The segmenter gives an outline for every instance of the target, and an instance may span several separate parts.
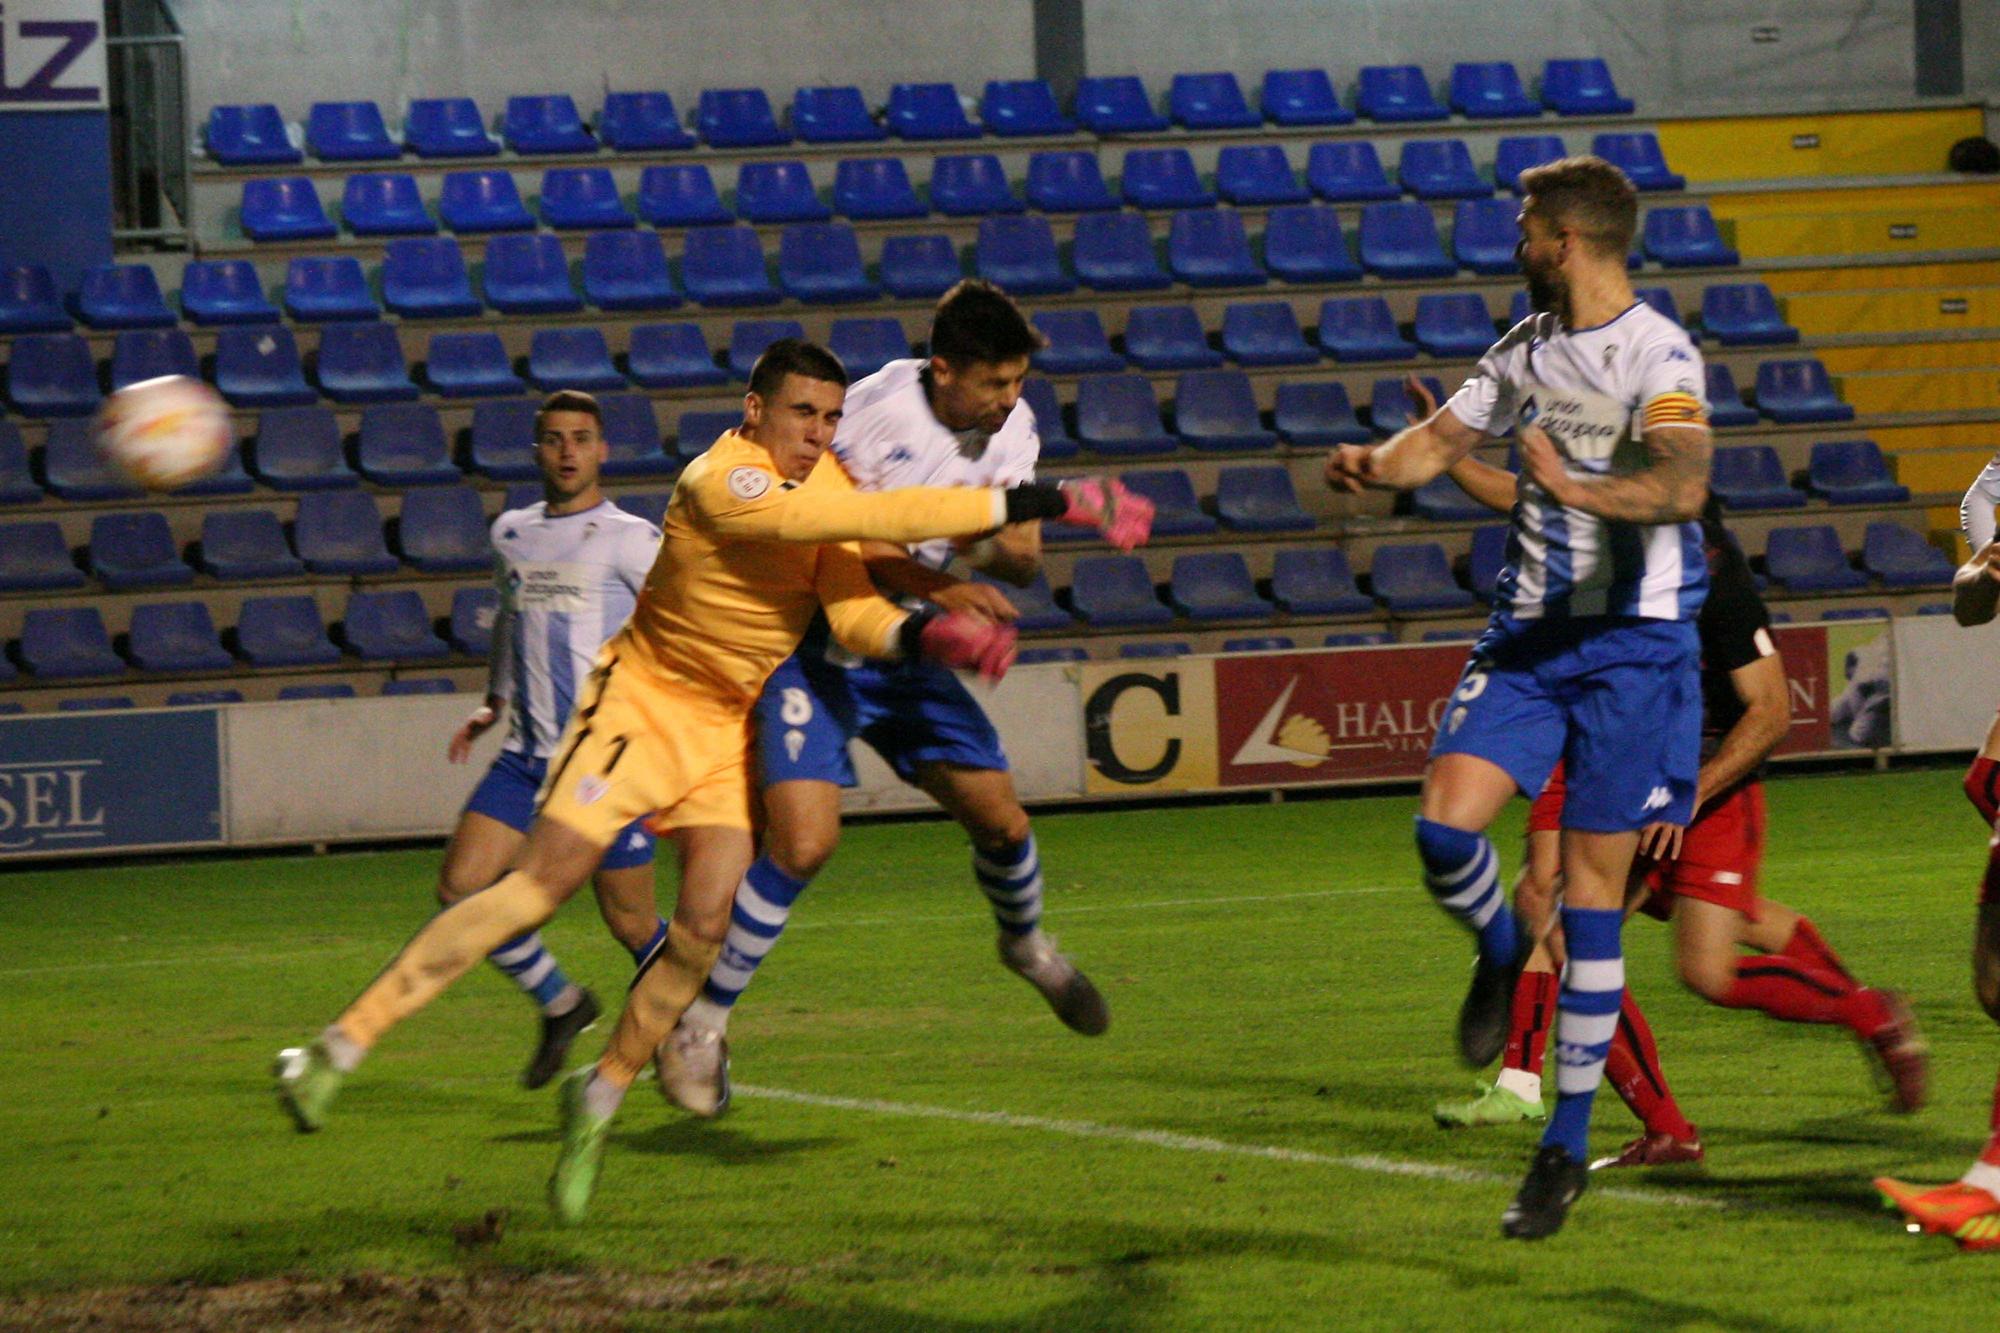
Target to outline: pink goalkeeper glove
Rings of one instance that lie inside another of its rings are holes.
[[[1155,511],[1155,505],[1114,479],[1091,477],[1059,484],[1068,505],[1062,521],[1096,527],[1109,542],[1122,552],[1128,552],[1148,541]]]
[[[918,651],[924,659],[958,670],[976,670],[982,678],[996,683],[1014,663],[1017,635],[1013,626],[994,623],[983,617],[960,612],[926,614],[918,629]]]

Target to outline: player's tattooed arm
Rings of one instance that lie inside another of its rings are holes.
[[[1975,626],[1990,622],[2000,608],[2000,540],[1986,542],[1955,574],[1953,586],[1953,612],[1955,620],[1962,626]]]
[[[996,533],[961,546],[960,557],[972,567],[995,578],[1020,587],[1031,585],[1042,565],[1042,533],[1040,520],[1006,525]]]
[[[1659,523],[1686,521],[1697,518],[1707,497],[1713,435],[1705,425],[1689,423],[1657,427],[1644,433],[1643,440],[1651,464],[1638,472],[1617,476],[1571,476],[1553,439],[1535,425],[1524,424],[1519,432],[1523,472],[1559,503],[1612,522]]]
[[[1511,513],[1518,494],[1518,481],[1514,474],[1468,455],[1451,466],[1449,474],[1476,502],[1503,514]]]
[[[1460,420],[1451,410],[1440,410],[1432,394],[1414,375],[1404,381],[1418,421],[1380,445],[1338,445],[1329,452],[1324,467],[1325,482],[1332,490],[1358,493],[1368,488],[1406,490],[1421,486],[1454,465],[1490,437]]]

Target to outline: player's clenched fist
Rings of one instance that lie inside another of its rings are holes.
[[[1375,482],[1373,459],[1375,446],[1344,444],[1333,447],[1327,455],[1324,472],[1326,483],[1332,490],[1359,493]]]
[[[898,634],[907,657],[918,657],[958,670],[973,670],[989,681],[999,681],[1014,662],[1017,634],[1011,625],[999,624],[983,616],[961,612],[947,612],[928,607],[912,613]]]

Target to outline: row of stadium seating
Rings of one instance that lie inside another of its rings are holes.
[[[148,703],[146,707],[210,707],[247,702],[243,690],[232,688],[181,690],[168,692],[160,703]],[[384,680],[379,693],[385,697],[457,693],[458,685],[448,677],[397,677]],[[357,698],[355,686],[343,681],[279,686],[274,698],[283,701]],[[94,695],[63,698],[55,702],[55,712],[79,713],[128,710],[139,706],[131,695]],[[31,711],[23,701],[0,699],[0,715],[19,715]]]
[[[975,123],[952,83],[895,83],[879,118],[854,85],[798,89],[784,127],[762,89],[703,90],[692,123],[702,142],[713,148],[777,146],[800,139],[810,143],[947,140],[999,136],[1150,133],[1174,127],[1200,131],[1349,123],[1354,120],[1322,68],[1268,72],[1253,111],[1233,73],[1188,73],[1174,76],[1163,116],[1136,75],[1081,79],[1069,116],[1043,79],[990,81]],[[491,156],[505,148],[522,155],[670,151],[696,146],[669,93],[650,91],[608,93],[593,130],[566,93],[509,97],[496,139],[472,98],[423,98],[410,102],[400,137],[392,135],[379,108],[369,101],[315,102],[306,119],[303,143],[319,161],[390,160],[409,150],[422,157]],[[1444,120],[1454,113],[1473,119],[1536,117],[1546,108],[1562,115],[1622,115],[1634,109],[1618,92],[1602,59],[1550,60],[1544,65],[1539,102],[1529,96],[1511,62],[1454,64],[1446,103],[1438,102],[1427,74],[1417,65],[1362,67],[1355,107],[1370,120],[1401,123]],[[210,158],[225,166],[299,162],[304,156],[275,104],[218,105],[209,112],[205,140]]]

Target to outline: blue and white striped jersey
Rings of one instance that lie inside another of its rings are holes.
[[[490,694],[509,700],[509,730],[503,748],[536,759],[549,759],[569,718],[577,692],[590,671],[603,644],[625,625],[662,541],[660,530],[607,500],[593,509],[550,517],[543,502],[500,514],[491,527],[500,605],[494,629]]]
[[[1582,330],[1566,330],[1552,313],[1533,314],[1496,342],[1447,406],[1465,425],[1495,436],[1530,420],[1546,432],[1566,456],[1570,475],[1623,475],[1648,466],[1642,432],[1657,426],[1704,423],[1708,414],[1702,358],[1685,331],[1641,300],[1605,324]],[[1699,523],[1643,524],[1608,521],[1552,502],[1545,491],[1522,476],[1512,520],[1505,567],[1496,586],[1496,608],[1518,619],[1606,614],[1685,622],[1697,617],[1709,578]]]

